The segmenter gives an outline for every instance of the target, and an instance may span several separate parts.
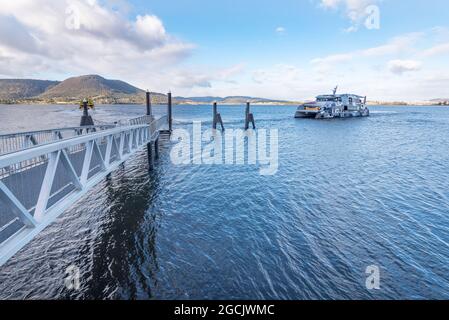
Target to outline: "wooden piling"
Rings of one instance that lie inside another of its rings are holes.
[[[213,129],[216,130],[217,128],[217,124],[220,123],[223,132],[225,130],[224,125],[222,120],[221,115],[217,110],[217,102],[214,102],[213,105]]]
[[[151,94],[147,89],[146,96],[146,107],[147,111],[146,115],[148,116],[151,116],[152,114],[152,109],[151,98]]]
[[[216,129],[217,127],[217,102],[214,102],[213,105],[213,129]]]
[[[84,99],[82,103],[83,103],[83,116],[87,117],[89,115],[88,112],[88,100],[86,99]]]
[[[247,130],[249,129],[249,125],[251,122],[254,130],[256,128],[255,123],[254,116],[250,111],[250,102],[247,102],[245,114],[245,130]]]
[[[80,121],[80,126],[94,126],[94,122],[91,116],[89,115],[88,110],[88,101],[89,100],[85,99],[83,101],[83,114]]]
[[[147,151],[148,159],[149,169],[150,171],[154,170],[154,160],[152,148],[152,142],[148,142],[150,143],[147,143]]]
[[[159,138],[157,138],[154,143],[155,155],[155,159],[159,159]]]
[[[170,91],[168,94],[168,117],[169,131],[171,134],[172,130],[173,122],[172,105],[172,94]]]

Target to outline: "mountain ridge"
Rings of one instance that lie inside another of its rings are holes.
[[[41,94],[48,90],[48,89],[57,85],[61,82],[57,81],[41,80],[28,79],[0,79],[0,100],[12,100],[17,99],[30,98]]]
[[[144,91],[125,82],[118,80],[109,80],[97,75],[85,75],[87,76],[72,77],[65,80],[54,86],[39,96],[44,98],[49,97],[53,98],[74,95],[78,98],[88,97],[98,95],[99,93],[105,95],[112,93],[125,94],[144,94]],[[77,89],[77,93],[73,91]]]
[[[110,80],[98,75],[82,75],[84,76],[71,77],[63,81],[32,80],[30,79],[8,79],[0,80],[0,103],[23,103],[40,104],[44,103],[51,104],[78,104],[81,99],[90,98],[94,100],[96,104],[144,104],[146,99],[145,91],[121,80]],[[153,103],[160,103],[166,99],[166,95],[155,92],[151,94]]]

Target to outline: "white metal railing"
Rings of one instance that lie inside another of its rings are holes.
[[[31,148],[0,156],[0,266],[51,223],[68,207],[76,201],[108,174],[133,154],[136,150],[159,137],[159,131],[167,121],[167,116],[149,123],[125,127],[121,126],[106,130],[40,145]]]
[[[103,125],[79,127],[60,128],[54,129],[17,133],[0,135],[0,156],[6,154],[26,149],[40,145],[56,141],[75,137],[77,136],[110,129],[115,127],[115,125],[111,125]]]
[[[168,129],[168,116],[164,116],[160,118],[151,122],[150,125],[150,130],[153,132],[157,132],[160,130]]]
[[[136,125],[147,124],[151,123],[156,119],[152,116],[147,115],[145,116],[144,116],[129,120],[130,125]]]

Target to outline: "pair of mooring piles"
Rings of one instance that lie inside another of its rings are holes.
[[[168,101],[168,130],[157,131],[152,138],[151,136],[150,142],[147,145],[149,167],[150,171],[154,169],[154,161],[159,158],[159,140],[160,134],[166,134],[171,135],[172,129],[172,93],[167,93]],[[81,118],[80,126],[93,126],[94,122],[88,111],[89,106],[89,102],[86,98],[82,102],[83,114]],[[142,124],[147,123],[145,124],[151,125],[151,123],[155,121],[152,110],[151,94],[147,89],[146,96],[146,116],[148,117],[143,117],[145,123],[139,123]]]
[[[246,106],[245,115],[245,130],[246,130],[250,129],[249,128],[251,122],[253,129],[256,129],[255,121],[253,113],[251,113],[250,108],[250,102],[247,102]],[[225,130],[223,122],[221,115],[218,111],[217,102],[214,102],[213,107],[213,129],[217,130],[217,125],[220,124],[223,131]]]
[[[154,169],[154,163],[155,159],[159,159],[159,142],[160,134],[166,134],[171,135],[172,131],[172,94],[170,91],[167,95],[168,101],[167,106],[168,106],[167,110],[168,118],[168,130],[162,130],[159,132],[157,132],[155,137],[151,139],[147,146],[149,167],[150,171]],[[146,93],[146,107],[149,124],[150,123],[155,120],[154,119],[152,112],[151,94],[148,90]],[[153,153],[153,147],[154,149],[154,156]]]

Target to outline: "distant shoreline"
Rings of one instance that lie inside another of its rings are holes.
[[[372,107],[380,106],[381,107],[449,107],[449,104],[440,104],[436,103],[432,104],[423,102],[424,103],[396,103],[392,102],[380,103],[369,103],[368,101],[367,106]],[[21,101],[16,103],[4,103],[0,102],[0,106],[44,106],[79,106],[75,103],[50,103],[38,102],[40,103],[32,102],[27,102]],[[305,102],[291,102],[289,103],[251,103],[251,106],[299,106]],[[145,106],[141,103],[114,103],[106,104],[102,103],[100,104],[96,104],[96,106],[124,106],[128,105],[133,106]],[[211,103],[176,103],[175,101],[174,106],[189,106],[193,107],[204,106],[211,106]],[[241,106],[246,104],[244,103],[224,103],[218,105],[225,106]],[[153,103],[152,106],[165,106],[166,104],[157,103]]]
[[[89,97],[98,105],[102,104],[119,105],[140,105],[146,103],[146,91],[120,80],[111,80],[98,75],[84,75],[70,78],[63,81],[56,81],[29,79],[0,79],[0,104],[11,105],[19,104],[38,105],[78,105],[84,98]],[[266,105],[270,106],[299,105],[311,101],[315,98],[294,100],[272,99],[239,95],[225,97],[215,96],[200,96],[194,97],[172,96],[173,104],[178,105],[210,105],[215,101],[220,105],[243,105],[249,102],[253,105]],[[376,100],[372,97],[367,102],[368,106],[382,105],[399,106],[410,106],[417,105],[428,106],[449,105],[449,98],[439,97],[410,101],[406,101],[399,99],[392,101]],[[166,102],[168,95],[151,91],[151,100],[153,104],[161,104]]]

